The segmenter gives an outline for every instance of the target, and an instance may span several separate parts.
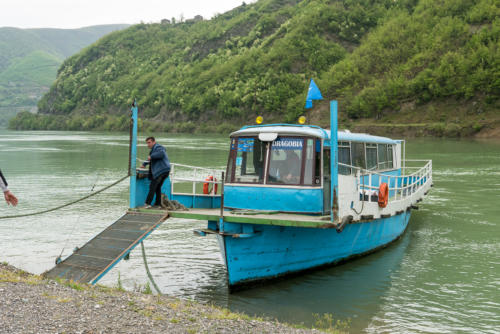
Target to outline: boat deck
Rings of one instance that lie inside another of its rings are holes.
[[[269,211],[262,211],[243,210],[239,211],[224,211],[223,218],[225,222],[236,223],[261,224],[264,225],[287,226],[313,228],[335,228],[338,224],[330,222],[330,216],[319,216],[300,214],[285,213]],[[169,217],[186,219],[218,221],[220,218],[220,208],[215,209],[189,209],[189,211],[172,211],[148,209],[138,209],[139,212],[144,213],[148,212],[151,213],[164,214],[168,213]]]

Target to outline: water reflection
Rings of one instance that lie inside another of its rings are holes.
[[[410,241],[409,235],[405,235],[404,237],[387,248],[371,255],[336,267],[314,272],[310,274],[230,295],[228,299],[228,306],[232,309],[259,315],[266,315],[273,318],[287,319],[288,321],[309,324],[313,323],[312,314],[332,313],[337,319],[353,319],[351,329],[355,332],[359,331],[369,320],[372,313],[378,309],[382,297],[391,284],[393,274],[397,272]]]

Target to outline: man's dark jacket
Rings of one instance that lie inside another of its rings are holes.
[[[170,171],[171,167],[165,148],[161,145],[156,143],[152,148],[149,155],[151,157],[150,166],[150,172],[152,177],[155,178],[165,173]]]

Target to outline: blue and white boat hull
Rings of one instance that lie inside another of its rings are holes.
[[[228,283],[230,287],[266,280],[319,267],[337,264],[351,258],[372,252],[387,245],[401,236],[407,227],[412,212],[408,210],[398,215],[387,218],[376,219],[372,221],[348,224],[340,234],[334,229],[324,229],[266,225],[253,225],[254,233],[252,237],[243,238],[222,234],[217,234],[228,275]],[[231,224],[229,230],[237,228],[239,224]]]

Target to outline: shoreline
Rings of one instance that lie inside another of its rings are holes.
[[[386,124],[386,125],[374,123],[355,123],[350,126],[346,126],[340,129],[348,128],[351,132],[369,133],[375,135],[389,137],[399,137],[405,139],[426,138],[443,139],[500,140],[500,121],[499,124],[492,124],[484,127],[479,130],[475,130],[469,125],[457,128],[453,127],[447,128],[444,123],[420,124]],[[208,131],[206,126],[202,129],[195,128],[191,131],[182,132],[174,131],[164,131],[156,129],[140,129],[141,132],[147,132],[159,134],[212,135],[219,134],[228,135],[232,132],[237,130],[236,126],[226,125],[223,130],[231,129],[222,133],[215,128]],[[124,130],[83,129],[79,130],[71,129],[12,129],[8,127],[0,127],[0,130],[19,131],[72,131],[77,132],[81,131],[90,132],[128,133]]]
[[[460,115],[454,118],[446,115],[429,115],[425,113],[417,117],[410,114],[392,115],[376,120],[372,118],[348,119],[344,114],[340,115],[339,121],[340,129],[348,129],[354,132],[360,132],[389,137],[416,138],[455,138],[478,139],[500,139],[500,113],[491,111],[483,115],[468,116],[462,111]],[[32,130],[47,131],[86,131],[109,132],[129,132],[129,122],[123,122],[124,118],[113,115],[100,116],[100,122],[86,122],[82,115],[69,115],[65,116],[41,114],[32,114],[28,112],[22,112],[15,117],[6,129],[26,131]],[[139,123],[139,132],[207,135],[214,134],[228,134],[239,129],[242,124],[254,124],[254,119],[229,120],[222,122],[206,120],[168,121],[157,119],[141,119]],[[309,118],[307,123],[329,128],[329,120],[324,118],[328,113],[321,108],[310,114],[305,113]],[[282,123],[274,119],[269,118],[267,123]]]
[[[99,285],[93,286],[67,281],[50,280],[37,275],[31,274],[3,262],[0,266],[0,332],[7,333],[184,333],[342,333],[334,328],[312,329],[281,323],[275,320],[258,318],[232,312],[227,309],[167,296],[125,291],[119,288],[111,288]]]

